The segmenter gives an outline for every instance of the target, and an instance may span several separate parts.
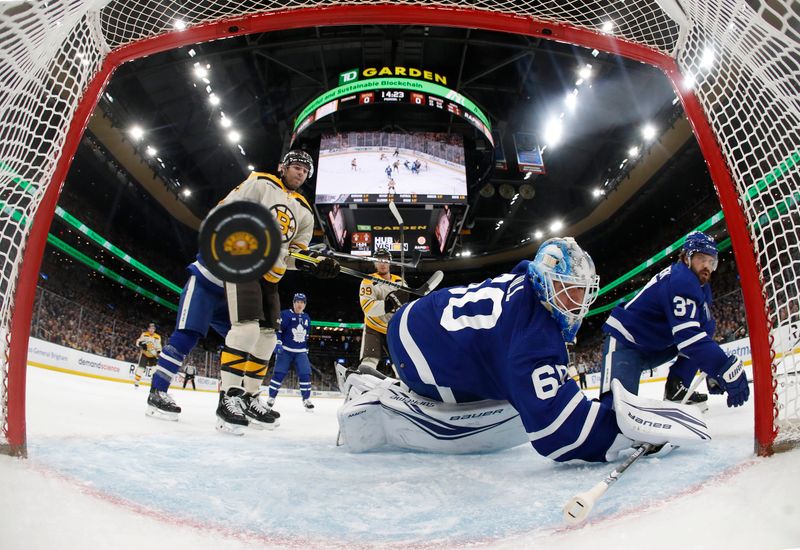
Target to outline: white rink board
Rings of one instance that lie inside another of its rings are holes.
[[[135,364],[127,362],[104,357],[59,345],[31,337],[28,346],[28,365],[67,373],[133,384]],[[216,392],[218,388],[218,379],[196,376],[195,381],[198,390]],[[171,387],[178,388],[183,386],[183,373],[178,373],[172,378]],[[139,384],[150,385],[149,368],[147,373]]]

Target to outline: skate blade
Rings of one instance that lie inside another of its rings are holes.
[[[279,420],[276,419],[275,422],[270,423],[262,422],[249,418],[249,427],[259,430],[268,430],[270,431],[278,427],[280,424]]]
[[[314,414],[314,409],[306,408],[305,407],[305,412]]]
[[[179,421],[179,413],[169,412],[163,411],[152,406],[148,405],[148,407],[145,413],[148,417],[157,418],[162,420],[175,421]]]
[[[218,418],[216,425],[216,430],[222,433],[230,435],[241,436],[245,434],[244,430],[245,426],[237,425],[228,423]]]

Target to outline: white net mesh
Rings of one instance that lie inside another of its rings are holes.
[[[458,21],[459,8],[494,16],[530,17],[554,25],[606,33],[617,40],[640,45],[675,57],[683,74],[695,78],[694,88],[724,154],[747,217],[773,326],[776,421],[783,437],[798,437],[797,340],[800,261],[797,238],[800,179],[800,108],[797,90],[800,74],[798,4],[791,0],[705,2],[698,0],[681,1],[685,13],[671,0],[662,0],[667,12],[657,2],[646,0],[549,1],[501,0],[459,0],[432,2],[428,0],[394,0],[389,6],[448,11],[449,20]],[[350,9],[366,9],[379,3],[361,0],[345,2],[225,0],[171,2],[166,0],[94,2],[52,0],[46,3],[0,5],[0,163],[0,335],[9,334],[16,284],[29,225],[54,174],[72,120],[91,78],[97,73],[107,52],[143,39],[174,31],[178,19],[189,28],[226,19],[233,27],[253,15],[346,5]],[[0,400],[0,418],[6,431],[8,340],[0,337]]]

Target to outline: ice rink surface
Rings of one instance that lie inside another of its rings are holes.
[[[390,452],[353,455],[335,446],[338,399],[315,399],[316,413],[307,414],[296,397],[279,397],[275,408],[282,413],[281,426],[273,431],[250,431],[240,439],[214,431],[215,394],[176,390],[173,395],[184,410],[178,423],[144,417],[147,388],[28,368],[28,460],[0,457],[0,549],[157,548],[218,550],[256,548],[574,548],[747,548],[772,549],[800,547],[800,450],[764,459],[753,457],[752,400],[744,409],[726,409],[723,399],[713,396],[707,419],[715,440],[699,447],[678,449],[663,459],[641,459],[605,494],[584,526],[568,529],[560,517],[567,498],[596,484],[611,469],[611,465],[557,464],[538,456],[528,444],[498,454],[453,456]],[[660,384],[642,384],[642,394],[656,397],[663,390]]]

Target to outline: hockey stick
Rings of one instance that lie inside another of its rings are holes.
[[[640,458],[659,446],[648,443],[643,443],[635,448],[635,452],[610,473],[604,479],[589,490],[573,496],[566,504],[563,511],[565,521],[571,525],[577,525],[583,522],[589,514],[596,503],[613,483],[617,481],[627,469]],[[699,377],[695,378],[680,403],[684,405],[700,383],[706,377],[704,372]]]
[[[427,281],[417,288],[413,288],[394,282],[385,280],[385,279],[351,269],[344,266],[340,266],[340,272],[362,279],[366,279],[393,287],[397,288],[417,296],[425,296],[437,287],[443,278],[443,271],[436,271]],[[290,251],[289,256],[314,264],[321,263],[321,259],[312,257],[298,252]]]
[[[327,255],[345,259],[363,261],[378,261],[387,263],[394,266],[399,266],[404,268],[415,269],[417,268],[422,254],[418,251],[414,254],[411,261],[406,263],[402,263],[382,258],[378,258],[371,256],[357,256],[327,249],[323,249],[320,253]]]
[[[401,275],[401,280],[405,281],[405,268],[403,264],[405,263],[405,259],[404,222],[394,201],[390,201],[389,204],[389,209],[397,221],[400,226],[400,231]]]

